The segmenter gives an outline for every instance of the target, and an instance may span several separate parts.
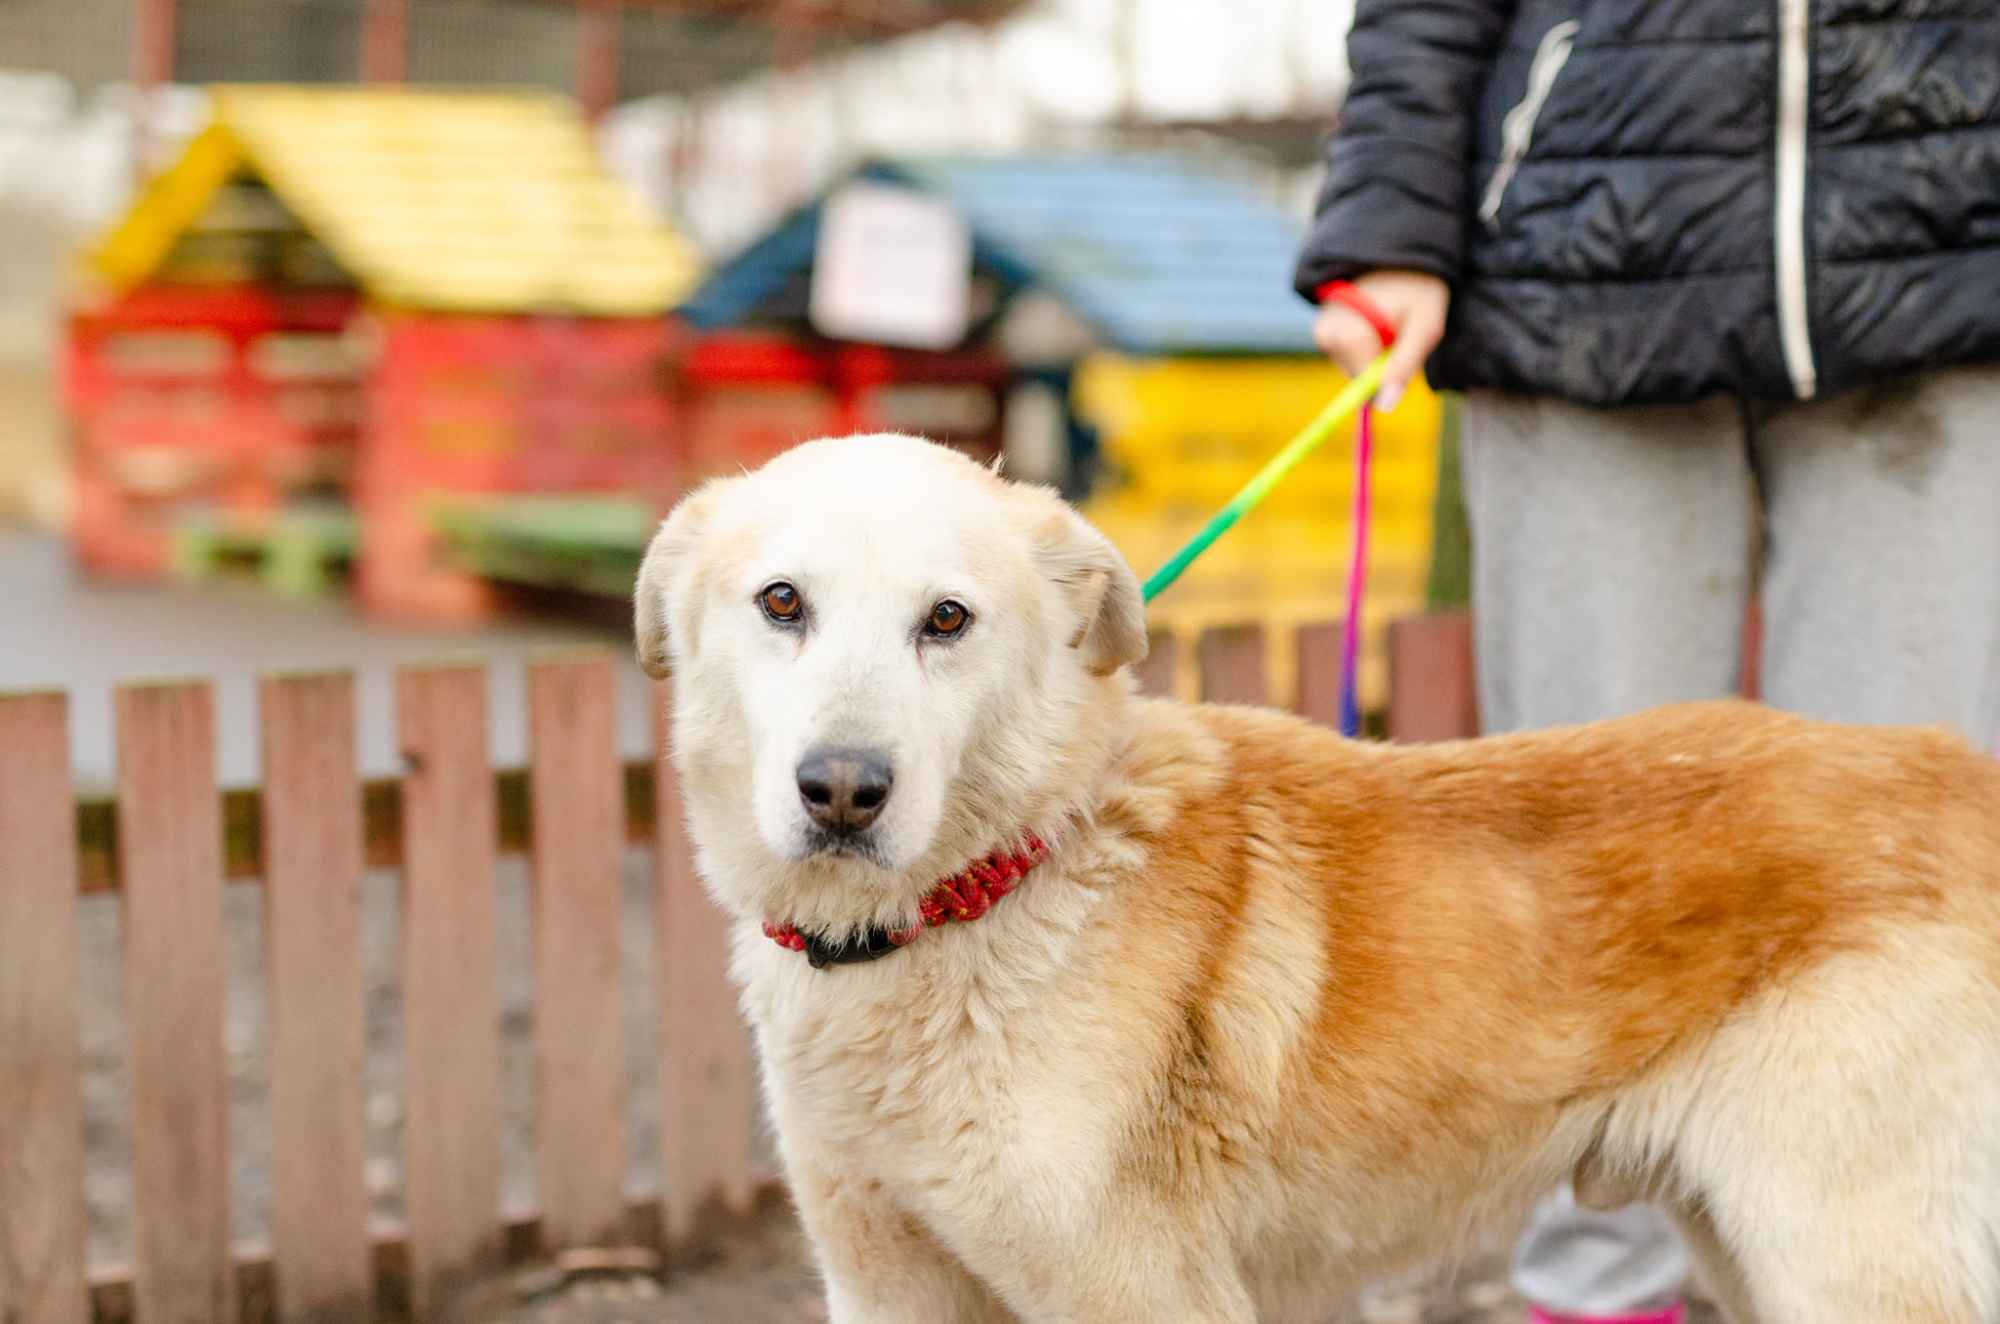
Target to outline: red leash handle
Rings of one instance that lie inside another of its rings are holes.
[[[1337,302],[1369,323],[1384,349],[1393,348],[1397,338],[1397,328],[1380,306],[1357,286],[1346,280],[1334,280],[1323,283],[1315,292],[1320,305]]]

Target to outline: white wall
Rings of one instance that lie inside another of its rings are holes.
[[[754,236],[858,157],[872,153],[1029,149],[1093,142],[1121,117],[1190,119],[1302,112],[1331,114],[1345,81],[1344,38],[1353,0],[1041,0],[990,30],[953,26],[818,62],[795,74],[769,74],[691,105],[663,97],[628,103],[607,117],[601,141],[613,166],[663,211],[676,216],[711,253],[726,253]],[[0,240],[13,228],[81,237],[113,220],[129,201],[135,178],[130,88],[114,82],[82,97],[59,76],[0,70]],[[24,295],[44,299],[60,278],[63,255],[0,242],[0,327]],[[160,160],[200,127],[206,100],[196,88],[168,88],[156,93],[151,158]],[[677,174],[674,149],[693,133],[695,168]],[[1292,180],[1285,193],[1295,207],[1305,203],[1304,181]]]
[[[946,28],[814,64],[796,75],[772,74],[703,99],[697,109],[665,97],[627,103],[607,118],[603,144],[614,166],[661,208],[676,213],[707,246],[727,250],[751,237],[839,169],[865,153],[1017,149],[1086,140],[1129,111],[1141,117],[1184,119],[1331,111],[1345,82],[1344,38],[1353,0],[1041,0],[992,29]],[[0,71],[0,210],[24,207],[88,229],[115,217],[129,196],[133,172],[128,87],[113,83],[82,99],[59,76]],[[197,129],[204,112],[199,92],[181,87],[160,93],[158,129],[167,146]],[[678,182],[671,163],[676,140],[696,126],[699,168]],[[17,256],[0,251],[0,289],[6,289]]]
[[[1091,139],[1128,111],[1144,118],[1185,119],[1331,112],[1345,83],[1344,41],[1353,0],[1043,0],[991,30],[951,27],[820,63],[797,75],[770,75],[704,100],[697,109],[666,98],[631,103],[614,112],[604,128],[607,152],[657,205],[676,214],[712,251],[731,251],[846,165],[866,153],[1018,149]],[[678,138],[696,132],[699,166],[679,181],[671,163]]]

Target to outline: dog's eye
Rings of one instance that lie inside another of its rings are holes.
[[[791,584],[780,581],[766,587],[759,595],[759,604],[770,619],[781,624],[791,624],[801,619],[803,607],[802,598]]]
[[[953,600],[945,599],[935,604],[925,622],[924,631],[927,636],[934,638],[948,638],[961,633],[971,618],[970,613],[963,605]]]

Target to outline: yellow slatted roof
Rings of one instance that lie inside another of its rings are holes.
[[[390,306],[468,312],[570,311],[599,315],[649,315],[665,312],[690,292],[700,274],[696,251],[602,166],[584,121],[568,99],[548,93],[337,87],[230,86],[213,89],[214,119],[89,255],[95,272],[124,289],[151,277],[228,181],[245,170],[260,178],[375,300]]]

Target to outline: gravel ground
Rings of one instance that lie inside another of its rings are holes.
[[[708,1263],[662,1282],[646,1277],[578,1277],[565,1281],[552,1269],[529,1270],[485,1286],[450,1324],[773,1324],[824,1324],[826,1317],[800,1232],[783,1206],[775,1203],[751,1223],[726,1235]],[[1449,1277],[1405,1289],[1384,1289],[1330,1308],[1327,1324],[1525,1324],[1526,1310],[1507,1287],[1502,1263],[1492,1258],[1470,1264]],[[1688,1324],[1723,1324],[1714,1310],[1699,1300],[1691,1305]]]
[[[512,1273],[474,1289],[459,1304],[447,1324],[718,1324],[823,1324],[826,1316],[803,1237],[782,1199],[770,1199],[751,1220],[722,1232],[697,1260],[661,1281],[651,1276],[582,1273],[565,1276],[557,1266],[539,1266]]]

